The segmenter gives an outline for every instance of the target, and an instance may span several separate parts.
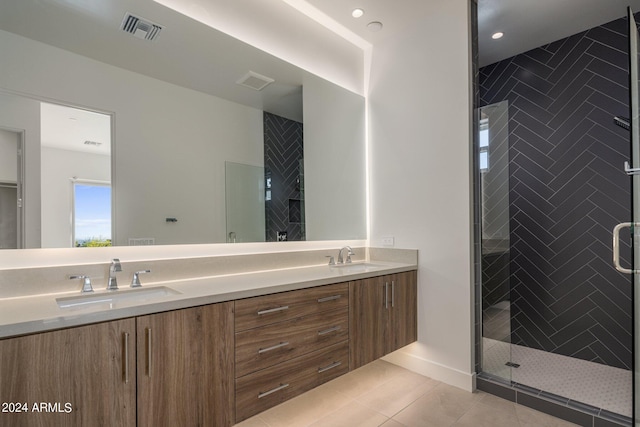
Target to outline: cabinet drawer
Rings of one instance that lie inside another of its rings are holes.
[[[241,377],[248,374],[298,356],[315,351],[348,339],[349,333],[348,307],[328,312],[318,313],[258,328],[237,332],[235,341],[236,377]]]
[[[239,422],[266,409],[270,408],[328,381],[348,372],[348,340],[322,350],[300,357],[243,377],[236,380],[236,422]]]
[[[348,306],[348,283],[339,283],[341,284],[322,286],[239,300],[235,301],[235,330],[239,331],[267,325],[303,316]]]

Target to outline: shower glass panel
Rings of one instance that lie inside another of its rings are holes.
[[[482,349],[483,371],[493,376],[506,380],[511,380],[511,367],[510,282],[509,165],[508,138],[509,134],[508,100],[479,109],[478,163],[480,171],[481,210],[482,218],[481,222],[482,304]]]
[[[265,242],[265,172],[264,167],[235,163],[226,161],[225,166],[225,190],[226,212],[226,239],[228,243],[253,242]]]

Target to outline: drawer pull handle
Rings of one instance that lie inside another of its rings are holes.
[[[147,373],[148,377],[151,377],[152,365],[152,332],[151,328],[147,328]]]
[[[318,330],[318,335],[320,336],[328,334],[332,332],[338,331],[341,330],[341,326],[336,326],[325,330],[319,331]]]
[[[128,332],[124,332],[123,336],[124,346],[124,380],[125,384],[128,384],[129,380],[129,334]]]
[[[262,315],[272,313],[283,311],[289,309],[289,306],[282,306],[277,308],[262,310],[257,312],[258,315]]]
[[[384,293],[384,299],[385,309],[388,309],[388,282],[385,282]]]
[[[289,342],[282,342],[278,344],[270,347],[265,348],[261,348],[258,350],[258,354],[261,354],[270,351],[289,345]]]
[[[319,303],[321,303],[336,300],[341,298],[341,295],[335,295],[331,296],[322,298],[320,298],[316,301]]]
[[[318,373],[322,373],[332,369],[341,365],[343,363],[339,361],[337,362],[335,362],[325,367],[318,368]]]
[[[259,399],[267,396],[271,394],[289,387],[289,384],[280,384],[279,386],[271,390],[265,392],[261,392],[257,395]]]
[[[391,297],[391,307],[394,308],[395,304],[394,305],[395,297],[395,281],[392,281],[391,284],[392,288]]]

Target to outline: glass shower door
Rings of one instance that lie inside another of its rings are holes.
[[[639,243],[640,217],[640,160],[640,90],[638,78],[640,65],[638,61],[640,55],[638,41],[639,36],[636,22],[632,10],[628,7],[629,39],[629,64],[630,118],[629,122],[631,134],[631,157],[630,162],[625,163],[625,172],[631,176],[632,212],[632,223],[620,224],[614,228],[613,244],[614,262],[616,269],[624,273],[632,274],[634,291],[633,295],[634,341],[634,365],[633,379],[634,388],[633,417],[635,426],[640,426],[640,342],[639,336],[640,330],[640,291],[639,287],[640,279],[640,247]],[[633,256],[633,266],[629,269],[620,265],[619,246],[619,234],[628,227],[631,229],[631,244]],[[616,118],[617,124],[621,122]]]
[[[511,343],[510,265],[509,183],[509,150],[508,100],[479,108],[478,162],[480,175],[481,221],[482,306],[482,363],[484,372],[498,379],[510,381],[512,372]]]

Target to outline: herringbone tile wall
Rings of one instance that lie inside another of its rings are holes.
[[[511,343],[629,369],[632,363],[631,278],[618,273],[611,266],[611,232],[615,224],[630,220],[630,181],[621,169],[629,154],[629,133],[613,125],[612,118],[616,115],[628,117],[628,69],[626,17],[483,68],[480,72],[481,106],[509,100],[509,175]],[[627,244],[623,251],[623,262],[629,263],[629,248]]]
[[[305,240],[304,217],[303,219],[304,206],[302,182],[301,159],[303,159],[303,124],[298,122],[266,112],[264,112],[264,154],[265,174],[271,178],[271,200],[265,201],[265,214],[266,242],[272,242],[277,241],[277,233],[283,231],[287,233],[287,240],[292,241]]]

